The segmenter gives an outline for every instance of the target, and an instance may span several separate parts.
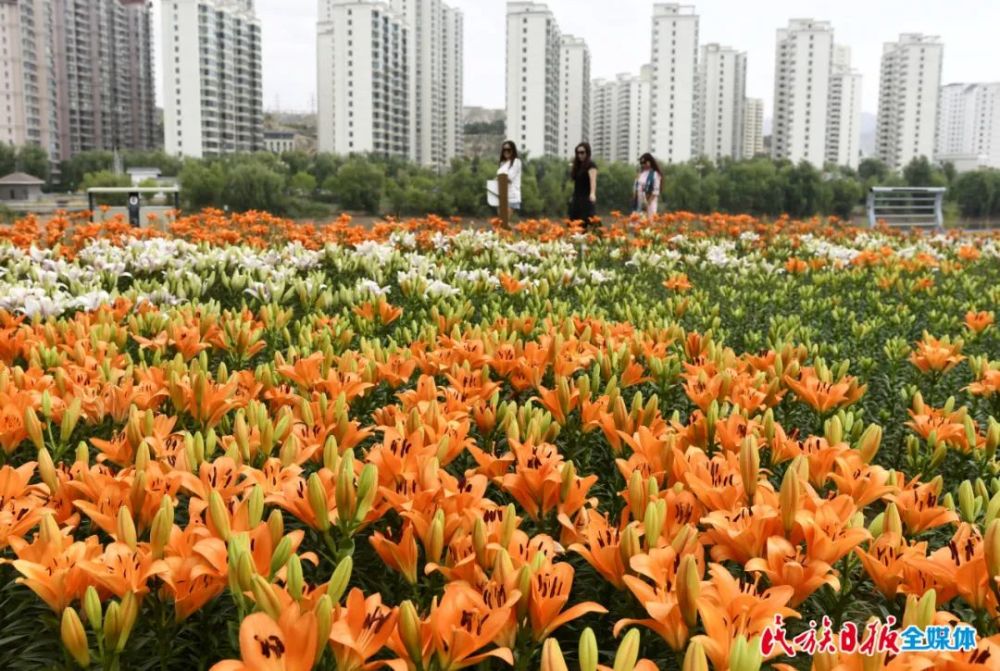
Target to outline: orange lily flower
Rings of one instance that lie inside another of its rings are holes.
[[[540,642],[561,626],[588,613],[606,613],[607,609],[594,602],[586,602],[575,605],[563,611],[572,590],[574,570],[570,564],[561,562],[550,566],[539,569],[532,578],[529,600],[529,617],[535,641]]]
[[[766,575],[771,585],[787,585],[792,587],[794,591],[787,604],[791,607],[796,607],[824,584],[829,585],[835,590],[840,590],[840,582],[829,563],[819,560],[811,559],[804,555],[801,547],[793,545],[782,537],[772,537],[767,540],[766,548],[767,558],[751,558],[744,567],[747,572],[759,572]]]
[[[970,311],[966,313],[964,320],[967,328],[976,333],[980,333],[990,326],[994,323],[994,315],[992,312],[982,311],[976,312]]]
[[[381,651],[394,631],[398,610],[383,605],[379,594],[370,595],[367,600],[361,590],[354,588],[348,595],[345,606],[339,610],[338,619],[334,622],[329,635],[330,645],[339,671],[366,671],[383,666],[383,661],[368,662],[367,660]]]
[[[314,612],[301,612],[297,605],[293,604],[283,609],[277,623],[266,613],[253,613],[245,618],[240,627],[240,648],[242,660],[225,660],[214,665],[210,671],[311,671],[316,657],[318,625]]]
[[[966,358],[961,353],[962,343],[960,339],[952,343],[947,337],[939,340],[925,332],[922,340],[916,343],[916,348],[909,358],[910,362],[924,373],[931,371],[943,373],[948,371]]]
[[[810,367],[803,367],[800,372],[800,377],[796,379],[786,375],[785,384],[795,393],[798,398],[820,413],[827,413],[841,407],[853,404],[863,395],[866,389],[866,385],[859,386],[856,379],[848,375],[836,382],[822,380],[814,369]]]
[[[502,647],[482,650],[496,638],[507,622],[513,602],[520,596],[516,591],[508,596],[508,603],[488,605],[478,591],[462,581],[446,585],[440,601],[433,606],[430,616],[431,628],[438,667],[442,671],[454,671],[478,664],[492,657],[513,664],[513,659],[510,649]]]

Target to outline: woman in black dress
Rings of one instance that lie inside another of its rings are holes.
[[[576,147],[574,160],[572,164],[571,175],[574,186],[569,211],[570,220],[582,222],[584,228],[589,227],[591,217],[595,216],[597,172],[597,167],[591,159],[592,154],[590,144],[583,142]]]

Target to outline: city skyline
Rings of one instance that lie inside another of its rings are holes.
[[[700,44],[717,42],[747,53],[747,96],[765,99],[765,117],[772,118],[775,32],[792,18],[808,17],[832,23],[838,43],[852,48],[852,64],[863,74],[862,111],[876,114],[883,43],[895,41],[901,33],[914,32],[940,36],[946,48],[942,83],[1000,81],[996,66],[1000,50],[990,38],[990,27],[1000,23],[1000,5],[985,8],[969,0],[955,0],[949,3],[887,1],[876,4],[850,0],[834,7],[817,0],[780,0],[748,10],[745,4],[727,0],[705,0],[691,3],[700,17]],[[315,106],[317,87],[315,29],[319,4],[313,0],[255,0],[262,27],[265,110],[274,109],[277,98],[282,109],[305,111]],[[648,59],[653,1],[649,0],[620,0],[613,11],[597,0],[551,0],[546,4],[559,19],[560,31],[585,39],[591,51],[591,77],[611,80],[621,72],[636,74]],[[453,0],[450,4],[465,13],[465,105],[499,109],[504,107],[504,37],[506,21],[506,0]],[[155,40],[159,41],[159,7],[161,0],[153,0]],[[158,101],[162,105],[160,62],[156,58]],[[740,21],[732,21],[733,12],[740,12]],[[621,44],[631,44],[635,48],[623,49]]]

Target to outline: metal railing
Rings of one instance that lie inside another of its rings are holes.
[[[947,189],[943,187],[872,187],[868,194],[867,203],[867,212],[870,226],[874,229],[879,221],[884,221],[888,226],[903,228],[934,228],[940,230],[944,228],[943,203]]]

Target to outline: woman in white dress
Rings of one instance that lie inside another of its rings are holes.
[[[650,153],[645,153],[640,158],[640,172],[637,176],[634,186],[634,209],[636,213],[645,214],[650,220],[656,215],[662,180],[662,175],[655,159]]]
[[[519,211],[521,204],[521,184],[522,164],[518,156],[516,144],[510,140],[503,142],[497,175],[506,174],[509,180],[508,193],[508,203],[511,211]]]

